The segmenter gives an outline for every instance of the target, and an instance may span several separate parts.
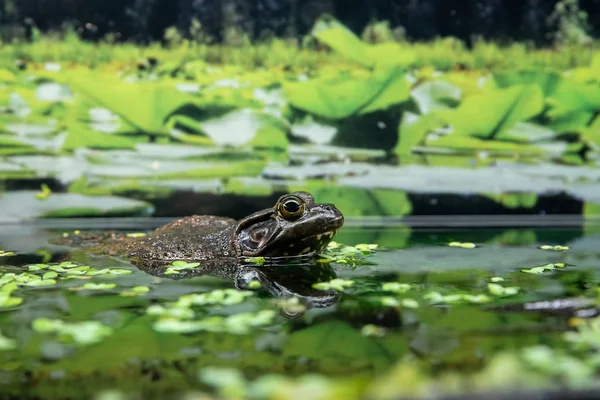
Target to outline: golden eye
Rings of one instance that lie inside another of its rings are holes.
[[[296,218],[300,216],[304,213],[305,209],[305,205],[303,201],[295,197],[287,197],[280,202],[278,206],[278,210],[282,217],[286,219],[291,219]]]

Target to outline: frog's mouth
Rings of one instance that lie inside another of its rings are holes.
[[[280,243],[277,247],[277,255],[282,256],[287,256],[308,255],[314,253],[318,253],[325,249],[329,243],[330,243],[337,232],[333,230],[299,239],[286,243],[287,242]]]

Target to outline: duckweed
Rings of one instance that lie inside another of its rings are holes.
[[[336,290],[342,292],[344,292],[346,288],[350,287],[354,285],[354,281],[350,280],[334,279],[328,282],[322,282],[311,285],[316,289],[321,290]]]
[[[159,316],[164,317],[178,319],[192,319],[195,315],[194,311],[188,308],[180,307],[165,307],[161,305],[152,305],[146,309],[146,313],[149,315]]]
[[[569,250],[569,247],[567,246],[555,245],[556,246],[547,245],[544,245],[540,246],[540,249],[548,251],[555,251],[560,252]]]
[[[246,286],[250,289],[260,289],[262,286],[259,280],[253,280]]]
[[[257,265],[258,266],[263,266],[265,263],[266,262],[266,258],[264,257],[248,257],[250,258],[246,258],[245,261],[246,262]]]
[[[457,247],[467,249],[473,249],[477,247],[477,245],[473,243],[452,242],[451,242],[448,245],[448,246],[453,247]]]
[[[150,291],[150,288],[147,286],[136,286],[131,289],[131,291],[142,294],[146,293]]]
[[[243,291],[232,289],[225,289],[223,290],[219,289],[208,293],[196,294],[192,294],[181,296],[175,305],[179,307],[188,307],[192,305],[213,305],[217,304],[222,305],[227,305],[240,304],[248,297],[252,296],[254,293],[251,291]]]
[[[433,291],[426,294],[424,297],[427,300],[432,304],[457,304],[466,303],[479,304],[488,303],[492,301],[490,297],[484,294],[475,295],[471,294],[462,294],[464,293],[455,294],[443,295],[438,292]]]
[[[83,346],[100,342],[105,338],[113,333],[113,329],[104,325],[97,321],[88,321],[71,323],[56,319],[38,318],[33,321],[32,326],[34,330],[40,333],[56,333],[61,341]]]
[[[3,350],[13,350],[17,348],[17,342],[15,339],[9,338],[5,336],[0,331],[0,351]]]
[[[380,301],[382,305],[390,307],[394,307],[413,308],[411,309],[419,308],[419,302],[413,299],[399,299],[392,297],[388,296],[380,297]]]
[[[371,324],[369,324],[364,326],[361,330],[361,334],[364,336],[371,337],[382,337],[384,336],[386,332],[385,328]]]
[[[392,282],[387,282],[389,283],[384,283],[382,286],[382,290],[388,292],[401,293],[405,293],[412,289],[414,285],[404,283]]]
[[[491,294],[500,297],[506,297],[513,296],[519,293],[520,288],[518,287],[505,287],[499,284],[495,283],[490,283],[487,285],[488,289]]]
[[[143,296],[151,290],[148,286],[136,286],[127,291],[121,292],[120,296],[126,297]]]
[[[375,265],[364,258],[373,254],[378,247],[378,245],[372,244],[361,244],[354,246],[344,246],[336,242],[330,242],[326,250],[320,256],[319,262],[326,263],[336,263],[349,266],[354,268],[369,265]]]
[[[277,306],[282,310],[286,312],[291,314],[302,313],[306,311],[306,305],[302,304],[299,298],[294,296],[289,298],[276,301]]]
[[[176,274],[180,274],[180,271],[193,269],[199,266],[201,264],[197,262],[193,263],[189,263],[184,261],[174,261],[167,269],[165,273],[163,274],[167,275]]]
[[[541,266],[540,266],[529,269],[523,269],[522,272],[532,274],[541,274],[547,271],[551,271],[556,269],[559,268],[563,268],[567,265],[563,263],[557,263],[553,264],[552,263]]]
[[[275,310],[264,310],[254,313],[245,313],[235,314],[227,317],[215,316],[196,321],[184,321],[177,319],[162,319],[153,324],[153,329],[159,332],[178,333],[192,333],[202,331],[237,334],[245,334],[250,332],[252,328],[260,327],[270,325],[273,321],[276,315]]]
[[[48,198],[52,193],[52,192],[48,185],[46,184],[42,184],[41,187],[41,191],[35,194],[35,197],[40,200],[44,200]]]
[[[130,238],[138,238],[146,236],[146,233],[127,233],[126,236]]]
[[[102,290],[110,290],[116,288],[117,285],[113,283],[109,284],[105,283],[95,284],[97,283],[85,283],[82,287],[82,289],[87,290],[101,291]]]

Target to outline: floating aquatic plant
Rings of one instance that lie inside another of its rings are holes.
[[[467,249],[473,249],[477,247],[477,245],[473,243],[452,242],[451,242],[448,245],[448,246],[453,247],[457,247]]]
[[[0,351],[3,350],[13,350],[17,348],[17,342],[15,339],[9,338],[5,336],[0,332]]]
[[[556,246],[547,245],[544,245],[540,246],[540,249],[548,251],[555,251],[560,252],[569,250],[569,247],[567,246],[555,245]]]
[[[371,324],[369,324],[364,326],[361,330],[361,334],[364,336],[371,337],[382,337],[384,336],[386,332],[385,328]]]
[[[487,285],[488,289],[491,294],[500,297],[506,297],[513,296],[519,293],[520,289],[519,287],[505,287],[499,284],[495,283],[490,283]]]
[[[66,322],[58,319],[38,318],[33,321],[32,326],[35,331],[42,333],[56,333],[61,341],[67,342],[71,342],[77,345],[87,345],[100,342],[106,337],[113,333],[113,329],[97,321],[71,322]]]
[[[567,265],[563,263],[550,263],[545,265],[536,267],[529,269],[523,269],[522,272],[532,274],[541,274],[547,271],[551,271],[556,269],[559,268],[563,268]]]
[[[17,255],[13,252],[0,250],[0,257],[16,256],[14,255]]]
[[[52,192],[48,185],[46,184],[42,184],[41,187],[41,192],[36,193],[35,196],[36,198],[40,200],[44,200],[48,198],[52,193]]]
[[[266,258],[264,257],[249,257],[244,259],[244,261],[249,263],[254,264],[258,266],[262,266],[265,264],[266,260]]]
[[[405,293],[412,289],[414,286],[410,284],[404,283],[392,282],[388,282],[383,284],[382,285],[382,290],[388,292],[401,293]]]
[[[350,280],[338,279],[334,279],[328,282],[323,282],[312,284],[313,288],[320,290],[336,290],[342,292],[344,292],[346,288],[350,287],[354,285],[354,281]]]
[[[99,283],[99,284],[89,282],[91,283],[85,283],[82,287],[77,289],[84,290],[101,291],[105,290],[109,290],[113,289],[117,287],[117,285],[113,283]]]
[[[288,313],[293,314],[302,313],[306,311],[306,306],[302,303],[298,297],[293,296],[289,298],[276,301],[277,306],[282,310]]]
[[[174,261],[167,269],[165,273],[163,274],[167,275],[176,274],[180,274],[180,271],[193,269],[199,266],[201,264],[197,262],[193,263],[189,263],[184,261]]]
[[[252,281],[248,283],[247,288],[250,289],[254,290],[259,289],[262,287],[261,282],[257,280],[252,280]]]
[[[263,310],[255,313],[245,313],[235,314],[227,317],[215,316],[196,321],[173,319],[162,319],[153,324],[153,329],[159,332],[180,333],[190,333],[202,331],[231,333],[234,334],[245,334],[251,331],[252,328],[271,325],[277,313],[273,310]]]
[[[207,293],[183,295],[173,305],[177,307],[189,307],[193,305],[229,305],[240,304],[247,298],[255,294],[251,291],[236,290],[234,289],[218,289]]]
[[[132,238],[137,238],[146,236],[146,233],[141,233],[135,232],[137,233],[127,233],[126,236]]]
[[[463,293],[443,295],[438,292],[433,291],[426,294],[424,298],[433,304],[459,304],[464,303],[481,304],[491,302],[492,300],[490,297],[484,294],[472,295],[474,294],[463,294]]]
[[[388,296],[380,297],[380,301],[382,305],[390,307],[399,307],[415,309],[420,307],[419,302],[413,299],[399,299],[392,297]]]
[[[373,254],[378,247],[376,244],[361,244],[354,246],[344,246],[336,242],[330,242],[326,250],[320,256],[320,262],[327,263],[336,263],[350,266],[354,268],[367,265],[375,265],[364,258]]]

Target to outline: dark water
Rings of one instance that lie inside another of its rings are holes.
[[[91,255],[80,249],[72,250],[47,244],[49,239],[74,230],[61,228],[30,225],[0,227],[0,249],[17,255],[0,257],[4,281],[8,274],[26,272],[57,281],[47,286],[18,286],[9,296],[23,299],[21,303],[0,308],[0,330],[10,343],[0,342],[0,377],[2,398],[193,398],[190,393],[213,393],[225,398],[297,398],[355,398],[432,397],[466,392],[497,393],[514,389],[551,390],[593,388],[598,362],[592,360],[599,332],[582,330],[594,321],[600,266],[600,230],[597,226],[494,228],[455,227],[451,229],[399,226],[380,227],[349,223],[334,239],[346,245],[379,244],[373,254],[350,259],[369,265],[317,264],[310,266],[200,266],[164,276],[166,268],[143,271],[125,260]],[[313,289],[313,284],[338,279],[343,291]],[[256,279],[263,287],[242,297],[237,289]],[[566,332],[588,336],[575,344]],[[78,265],[61,268],[50,267],[67,260]],[[568,298],[577,300],[559,303],[530,303]],[[449,246],[451,242],[473,243],[466,248]],[[147,231],[150,226],[137,226],[127,232]],[[38,270],[28,271],[31,264],[47,263]],[[562,249],[540,250],[540,246],[567,246]],[[538,274],[522,271],[546,265]],[[69,271],[82,266],[92,267],[73,273]],[[218,289],[235,289],[218,296]],[[97,325],[68,325],[87,321]],[[302,299],[298,304],[290,300],[294,295]],[[117,273],[97,273],[105,268]]]

